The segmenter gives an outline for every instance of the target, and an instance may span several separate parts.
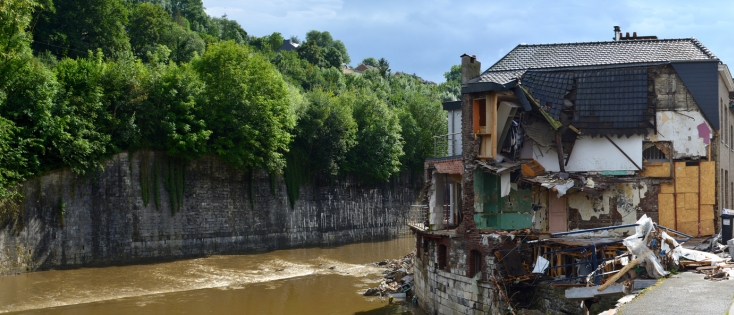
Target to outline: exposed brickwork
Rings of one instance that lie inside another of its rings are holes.
[[[452,159],[433,161],[429,161],[425,162],[424,166],[426,169],[431,165],[433,165],[438,173],[449,174],[454,174],[458,175],[463,173],[463,168],[462,161],[461,157],[456,157],[458,158]]]
[[[464,218],[457,229],[457,234],[464,234],[471,239],[471,234],[476,232],[476,224],[473,219],[474,215],[474,191],[473,162],[479,152],[480,140],[475,137],[473,131],[473,96],[468,94],[462,94],[462,159],[464,167],[462,178],[462,214]]]

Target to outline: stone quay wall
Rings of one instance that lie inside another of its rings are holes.
[[[415,202],[420,187],[406,175],[381,184],[366,185],[350,177],[336,179],[330,182],[305,184],[300,188],[300,197],[292,208],[289,203],[283,176],[273,178],[260,169],[250,173],[233,169],[215,157],[209,156],[186,163],[180,210],[172,215],[169,193],[159,175],[156,184],[141,184],[141,170],[157,169],[154,162],[165,158],[162,152],[143,151],[132,153],[121,153],[102,163],[101,169],[81,177],[66,169],[56,170],[23,183],[19,218],[13,223],[4,223],[0,228],[0,275],[50,269],[103,265],[116,265],[211,255],[245,253],[278,249],[334,245],[366,241],[386,240],[407,232],[407,216],[410,205]],[[144,185],[151,185],[158,190],[158,207],[155,206],[155,194],[150,194],[148,205],[143,202],[142,194]]]
[[[414,286],[415,294],[418,298],[419,307],[431,314],[443,314],[447,315],[470,314],[482,315],[489,314],[505,314],[506,309],[499,300],[498,293],[494,285],[488,281],[483,281],[481,277],[477,278],[466,276],[469,272],[466,262],[465,241],[460,239],[451,239],[445,238],[440,241],[428,241],[425,248],[421,248],[415,258],[414,273]],[[437,243],[450,243],[447,265],[444,269],[439,269]],[[494,258],[486,257],[484,272],[491,270],[495,265]]]

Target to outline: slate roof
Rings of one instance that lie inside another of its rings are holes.
[[[654,113],[652,105],[648,98],[648,79],[647,68],[643,67],[631,68],[564,71],[551,71],[535,70],[527,71],[522,80],[523,84],[546,111],[556,120],[560,120],[560,115],[565,105],[573,114],[570,124],[591,136],[609,134],[622,135],[647,134],[648,122]]]
[[[618,41],[529,45],[519,45],[475,79],[469,82],[490,82],[504,84],[521,77],[525,71],[532,69],[543,69],[630,64],[691,60],[718,60],[718,58],[695,38],[688,38],[684,39],[626,40]]]

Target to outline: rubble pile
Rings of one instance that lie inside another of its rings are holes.
[[[413,272],[415,256],[415,252],[412,252],[407,255],[399,259],[389,260],[385,260],[368,264],[368,266],[373,266],[387,269],[383,273],[383,279],[378,287],[368,289],[363,295],[366,296],[391,296],[399,294],[412,294],[413,276]]]

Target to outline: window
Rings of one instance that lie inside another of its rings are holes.
[[[482,271],[482,253],[477,250],[472,250],[470,252],[469,271],[469,277],[474,277],[477,273]]]
[[[666,149],[664,150],[669,151],[670,143],[664,142],[643,142],[643,160],[648,161],[668,161],[668,158],[664,151],[660,148]]]
[[[447,266],[447,246],[441,243],[438,247],[438,268],[441,270],[445,270]]]
[[[485,127],[487,124],[486,119],[487,121],[486,113],[487,115],[486,107],[486,103],[485,99],[479,99],[473,101],[473,133],[485,133]]]
[[[720,99],[720,117],[721,115],[720,122],[721,126],[725,126],[725,120],[724,116],[726,112],[723,103],[723,99]],[[721,134],[721,142],[724,143],[724,136],[725,135]]]

